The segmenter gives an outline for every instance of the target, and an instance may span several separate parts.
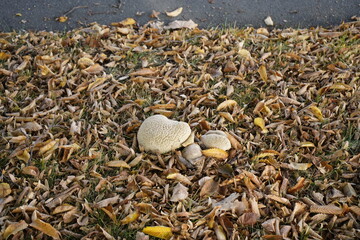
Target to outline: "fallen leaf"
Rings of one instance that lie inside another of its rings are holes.
[[[162,239],[169,239],[173,236],[172,229],[168,227],[162,226],[155,226],[151,227],[145,227],[142,231],[142,232],[151,236],[153,236]]]
[[[210,196],[218,192],[219,188],[219,184],[211,178],[205,182],[201,188],[199,196],[202,197]]]
[[[23,220],[22,220],[19,222],[13,223],[8,226],[7,227],[3,233],[3,238],[6,239],[11,235],[15,235],[18,232],[27,228],[28,226],[28,224]]]
[[[12,191],[9,184],[7,183],[0,183],[0,198],[4,198],[9,195]]]
[[[303,188],[304,186],[305,178],[301,177],[300,177],[298,181],[295,186],[294,186],[290,188],[289,188],[287,192],[291,194],[296,192]]]
[[[183,9],[181,6],[180,8],[179,8],[175,10],[170,12],[166,12],[166,15],[170,17],[175,17],[181,14],[181,13]]]
[[[219,159],[224,159],[228,158],[228,153],[224,150],[216,148],[209,148],[211,149],[202,150],[202,154],[208,157],[213,157]]]
[[[157,73],[158,72],[154,70],[149,68],[145,68],[141,69],[137,71],[133,72],[128,75],[132,76],[146,76],[153,75]]]
[[[30,226],[38,230],[55,239],[60,239],[60,233],[53,227],[49,224],[39,219],[36,219],[32,221],[32,223],[28,226]]]
[[[311,142],[301,142],[300,145],[300,147],[315,147],[315,145]]]
[[[169,174],[168,174],[166,178],[169,179],[177,180],[178,181],[182,183],[187,185],[191,185],[193,183],[188,179],[189,178],[179,173],[171,173]]]
[[[241,215],[238,220],[240,224],[241,224],[245,226],[252,226],[256,224],[258,219],[258,215],[254,213],[245,213]]]
[[[6,60],[10,58],[11,56],[11,55],[4,52],[0,52],[0,60]]]
[[[343,209],[334,205],[323,205],[325,206],[317,205],[311,205],[310,208],[310,212],[313,213],[320,213],[325,214],[340,215],[344,213]]]
[[[194,24],[193,20],[183,21],[178,20],[171,22],[166,26],[165,25],[164,29],[179,29],[184,28],[193,29],[197,27],[199,25],[195,23]]]
[[[265,65],[261,65],[258,70],[258,72],[260,75],[261,79],[265,82],[267,82],[268,79]]]
[[[180,183],[179,183],[174,187],[172,196],[171,197],[170,201],[175,202],[181,201],[186,199],[187,198],[189,194],[188,192],[188,188],[183,185]]]
[[[55,214],[67,212],[71,210],[75,209],[75,207],[69,204],[65,204],[67,203],[63,204],[59,206],[58,206],[53,210],[52,214],[55,215]]]
[[[227,100],[219,104],[216,110],[219,111],[220,111],[227,108],[232,108],[237,105],[237,102],[234,100]]]
[[[132,213],[131,213],[125,217],[121,220],[120,219],[120,223],[124,225],[127,224],[128,224],[135,221],[139,218],[140,214],[137,210],[135,211]]]
[[[289,166],[290,166],[291,169],[295,170],[299,170],[303,171],[308,169],[308,168],[312,166],[312,163],[304,163],[290,162]]]
[[[68,18],[67,16],[61,16],[56,19],[58,22],[65,22],[69,19]]]
[[[257,117],[259,118],[255,118],[254,120],[254,124],[262,129],[262,131],[261,132],[265,134],[269,132],[268,131],[265,126],[265,122],[263,118]]]
[[[113,160],[115,161],[110,161],[106,163],[106,166],[111,167],[127,168],[130,168],[129,163],[128,165],[125,161],[121,160]]]
[[[273,26],[274,24],[272,18],[269,16],[264,19],[265,24],[269,26]]]
[[[36,177],[38,177],[40,172],[38,168],[34,166],[28,166],[24,167],[21,171],[23,174],[30,175]]]
[[[313,105],[309,107],[310,111],[314,114],[314,116],[320,120],[321,122],[324,121],[324,120],[321,110],[317,107]]]

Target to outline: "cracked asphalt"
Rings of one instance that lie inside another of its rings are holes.
[[[283,28],[290,27],[297,28],[314,27],[318,26],[329,27],[339,24],[344,21],[350,21],[352,16],[360,16],[360,0],[305,0],[301,1],[281,0],[168,0],[59,0],[0,0],[0,31],[38,30],[57,31],[65,31],[95,22],[102,24],[109,24],[120,21],[129,17],[134,18],[141,25],[155,19],[150,17],[153,10],[160,12],[158,18],[166,23],[175,20],[187,20],[191,19],[203,28],[221,26],[233,26],[244,27],[248,26],[259,27],[265,27],[264,19],[268,16],[272,17],[275,28]],[[165,11],[171,11],[183,6],[183,11],[179,16],[172,18],[166,16]],[[64,15],[68,17],[68,21],[61,23],[55,19]]]

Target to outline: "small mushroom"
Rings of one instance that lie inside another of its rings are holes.
[[[182,152],[182,156],[187,160],[191,162],[196,159],[202,156],[202,151],[199,145],[194,143],[184,148]]]
[[[143,147],[145,151],[149,151],[162,154],[176,149],[181,147],[184,142],[190,137],[191,133],[190,127],[187,123],[171,120],[166,117],[162,115],[154,115],[144,120],[140,127],[138,131],[137,137],[138,141],[140,147]]]
[[[201,136],[201,140],[204,145],[208,148],[217,148],[227,151],[225,150],[229,150],[231,147],[231,143],[227,136],[223,131],[215,130],[209,130],[205,135]]]

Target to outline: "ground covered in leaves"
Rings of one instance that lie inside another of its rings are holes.
[[[290,29],[269,31],[265,29],[163,29],[157,24],[139,27],[129,19],[109,27],[97,25],[64,33],[34,32],[12,33],[0,33],[0,234],[2,239],[152,239],[156,237],[178,239],[354,239],[360,237],[359,167],[360,151],[360,21],[343,24],[333,29]],[[195,134],[195,141],[199,143],[200,136],[209,130],[222,130],[228,134],[233,147],[224,155],[203,156],[195,162],[189,162],[182,157],[181,149],[170,153],[159,155],[143,152],[139,149],[136,138],[137,131],[144,118],[160,113],[172,119],[189,123]]]

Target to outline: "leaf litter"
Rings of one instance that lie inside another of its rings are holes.
[[[1,168],[0,189],[0,236],[6,239],[46,238],[93,239],[149,239],[146,234],[162,239],[351,239],[360,237],[359,167],[360,151],[360,92],[359,87],[360,69],[360,22],[356,20],[328,29],[319,28],[301,29],[198,29],[193,21],[176,21],[163,28],[161,23],[154,22],[140,28],[134,19],[128,18],[109,27],[96,24],[64,33],[36,32],[0,33],[0,164]],[[180,149],[163,155],[144,152],[138,147],[136,135],[140,125],[146,118],[155,114],[162,114],[172,119],[187,122],[193,131],[195,142],[201,146],[203,155],[189,162],[183,157]],[[200,139],[208,130],[220,130],[226,133],[232,148],[227,151],[217,148],[204,149]],[[171,15],[176,15],[182,10],[177,10]]]

